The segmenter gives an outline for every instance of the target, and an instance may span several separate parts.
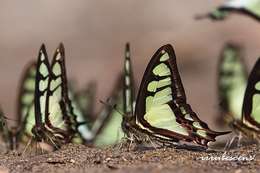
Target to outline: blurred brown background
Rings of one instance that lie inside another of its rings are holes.
[[[0,13],[0,103],[7,115],[15,116],[17,92],[20,76],[24,67],[28,61],[37,57],[38,50],[42,42],[46,43],[50,58],[61,40],[65,44],[68,76],[78,81],[78,85],[82,87],[90,80],[98,80],[98,99],[106,100],[118,74],[122,68],[124,45],[128,40],[131,44],[132,58],[136,80],[139,86],[142,75],[151,56],[163,44],[170,43],[174,45],[176,51],[179,68],[189,102],[202,119],[214,126],[214,118],[217,114],[216,85],[216,67],[219,53],[224,43],[231,40],[243,45],[245,49],[245,53],[248,66],[252,67],[253,63],[260,54],[260,23],[249,17],[235,14],[223,22],[213,22],[207,19],[199,21],[194,20],[195,15],[207,12],[223,2],[218,0],[181,0],[166,0],[162,1],[154,0],[114,0],[100,1],[80,0],[76,1],[62,0],[30,0],[26,1],[1,1]]]

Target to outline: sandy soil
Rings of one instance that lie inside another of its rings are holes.
[[[19,173],[20,172],[28,172],[39,173],[46,172],[50,173],[69,172],[75,172],[80,173],[86,172],[90,173],[95,172],[128,172],[141,173],[149,172],[153,173],[160,172],[189,173],[193,172],[230,173],[255,173],[260,171],[260,153],[258,148],[254,145],[231,150],[225,153],[222,151],[206,151],[202,152],[190,151],[182,149],[165,148],[157,149],[143,149],[137,148],[129,150],[126,148],[113,147],[104,149],[91,148],[81,145],[70,144],[57,151],[51,153],[38,155],[32,154],[22,155],[17,152],[11,152],[0,155],[0,173],[11,172]],[[237,156],[241,156],[240,160],[227,161],[229,155],[234,159]],[[242,155],[248,159],[252,158],[254,160],[248,161],[243,160]],[[216,160],[203,160],[205,157],[218,159]]]

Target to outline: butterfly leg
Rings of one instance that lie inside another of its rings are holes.
[[[149,141],[149,142],[152,146],[155,150],[157,148],[155,144],[149,136],[147,136],[147,141]]]
[[[33,137],[30,137],[30,139],[27,143],[22,153],[23,156],[24,154],[27,150],[30,145],[31,145]]]
[[[238,141],[237,146],[239,147],[243,146],[242,145],[241,141],[243,137],[242,135],[242,132],[239,132]]]
[[[232,140],[227,141],[227,142],[224,148],[224,151],[229,150],[234,142],[238,137],[237,135],[235,136],[234,136],[230,139]]]

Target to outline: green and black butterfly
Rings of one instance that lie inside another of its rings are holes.
[[[206,15],[200,15],[195,18],[199,19],[207,17],[212,19],[213,20],[222,20],[226,18],[230,13],[235,12],[242,13],[246,15],[250,16],[259,21],[260,19],[260,0],[231,0],[227,1],[222,5],[212,12]]]
[[[122,79],[123,79],[122,75],[120,75],[117,80],[116,84],[113,89],[112,93],[110,95],[109,99],[109,103],[110,105],[104,105],[101,110],[93,124],[92,129],[93,138],[92,141],[93,145],[99,147],[104,147],[113,145],[119,143],[120,141],[124,136],[124,134],[121,127],[122,120],[122,116],[120,112],[123,108],[122,91]],[[112,105],[111,104],[116,106],[109,106]]]
[[[68,95],[67,81],[65,65],[65,55],[64,48],[61,43],[56,50],[51,64],[49,64],[47,53],[44,45],[42,45],[39,52],[38,59],[36,66],[35,80],[34,91],[34,95],[30,95],[30,99],[27,100],[33,100],[33,104],[29,108],[25,116],[26,127],[25,128],[27,132],[31,129],[33,138],[38,141],[47,143],[57,148],[66,143],[70,142],[76,132],[76,115],[74,114],[72,105]]]
[[[95,104],[96,90],[97,86],[96,82],[92,81],[91,81],[82,89],[75,92],[75,99],[74,99],[81,111],[81,115],[82,113],[84,116],[85,121],[89,122],[91,124],[92,121],[93,123],[93,117],[92,117],[94,114]]]
[[[18,101],[18,107],[17,111],[19,128],[19,132],[20,136],[19,141],[26,143],[32,136],[31,130],[34,126],[35,118],[34,114],[26,114],[29,112],[33,111],[34,107],[34,94],[35,90],[36,68],[36,62],[31,62],[25,69],[21,82],[20,87]],[[73,143],[84,143],[91,139],[91,132],[89,123],[90,121],[89,115],[91,114],[93,98],[93,90],[94,85],[90,84],[85,90],[75,93],[71,86],[68,90],[69,94],[69,98],[71,101],[71,106],[73,107],[73,111],[76,116],[77,124],[77,132],[73,138]]]
[[[25,72],[22,76],[21,85],[19,90],[17,114],[18,120],[12,120],[16,122],[17,126],[9,129],[7,126],[7,121],[6,123],[7,118],[4,115],[2,111],[1,112],[1,128],[4,133],[3,137],[5,142],[8,146],[8,150],[18,149],[18,146],[21,141],[28,142],[28,139],[33,135],[30,135],[33,124],[29,124],[25,121],[29,118],[29,121],[34,121],[34,116],[32,117],[26,117],[27,113],[30,109],[32,106],[34,98],[35,73],[36,69],[36,64],[34,63],[30,63],[26,68]]]
[[[218,122],[223,125],[223,121],[228,124],[232,123],[235,119],[240,121],[242,117],[242,108],[243,102],[247,81],[248,76],[245,63],[242,57],[241,47],[231,43],[227,43],[224,47],[220,56],[218,67],[218,91],[220,111],[219,121]]]
[[[81,91],[75,92],[70,86],[69,91],[69,97],[71,101],[71,104],[73,108],[73,111],[76,116],[76,126],[77,132],[73,138],[72,142],[75,143],[85,144],[89,144],[93,136],[91,129],[91,128],[93,121],[91,116],[93,115],[95,91],[96,87],[94,83],[90,83],[84,90],[79,90]]]
[[[125,61],[124,99],[124,111],[125,115],[123,117],[122,127],[124,131],[130,139],[132,138],[138,142],[143,142],[151,140],[158,142],[164,145],[178,145],[180,141],[189,143],[192,142],[196,145],[206,148],[209,142],[213,142],[217,136],[226,134],[230,132],[217,132],[209,129],[207,124],[199,119],[195,112],[193,112],[191,107],[187,102],[185,93],[177,67],[176,59],[174,51],[171,45],[165,45],[158,50],[151,59],[145,71],[139,90],[139,91],[134,109],[134,94],[132,91],[133,85],[131,64],[130,60],[130,56],[126,56]]]
[[[230,52],[232,49],[233,53],[227,56],[227,54],[220,59],[219,68],[219,77],[218,81],[219,89],[219,93],[221,104],[220,103],[221,108],[224,118],[230,126],[236,130],[236,132],[240,132],[244,135],[259,142],[260,140],[260,90],[259,86],[260,82],[260,70],[259,72],[260,64],[260,60],[259,58],[249,76],[248,81],[247,81],[247,74],[245,68],[245,66],[242,62],[240,57],[234,54],[235,50],[229,46]],[[229,145],[231,145],[234,139],[232,139]]]
[[[35,89],[36,69],[36,62],[30,62],[25,68],[21,79],[18,97],[17,102],[17,109],[18,129],[19,135],[18,133],[19,138],[18,141],[21,142],[27,143],[33,135],[31,131],[35,123],[34,106],[34,97]]]

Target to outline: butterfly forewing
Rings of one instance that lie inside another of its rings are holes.
[[[124,72],[124,88],[123,93],[124,103],[123,105],[124,113],[128,115],[133,115],[133,106],[135,94],[134,91],[134,81],[133,77],[132,66],[130,58],[130,45],[128,42],[126,45],[125,51],[125,55]]]
[[[259,58],[249,76],[247,85],[244,98],[243,105],[243,110],[242,114],[243,122],[250,127],[254,128],[259,131],[260,127],[260,60]]]
[[[223,115],[220,117],[226,119],[230,123],[229,118],[232,122],[232,119],[242,120],[242,108],[247,79],[247,74],[245,65],[242,59],[240,49],[238,46],[231,44],[227,44],[224,48],[222,52],[218,68],[218,87],[220,106]],[[232,116],[230,117],[222,117],[225,116]]]
[[[176,59],[174,51],[171,45],[165,45],[158,50],[152,58],[146,69],[142,80],[137,99],[135,113],[137,120],[137,124],[142,128],[157,136],[171,140],[178,141],[178,140],[193,141],[197,142],[198,144],[205,145],[210,141],[215,141],[215,137],[220,134],[209,129],[206,123],[202,122],[192,110],[190,106],[186,102],[186,96],[184,90],[177,67]]]
[[[46,109],[47,106],[48,108],[48,104],[47,100],[49,99],[46,99],[48,90],[48,85],[50,78],[50,70],[51,72],[50,66],[47,55],[46,50],[44,45],[42,45],[39,52],[38,60],[36,69],[35,88],[35,95],[34,106],[35,112],[34,110],[35,116],[35,121],[36,127],[40,127],[45,121],[45,114],[49,112]]]

